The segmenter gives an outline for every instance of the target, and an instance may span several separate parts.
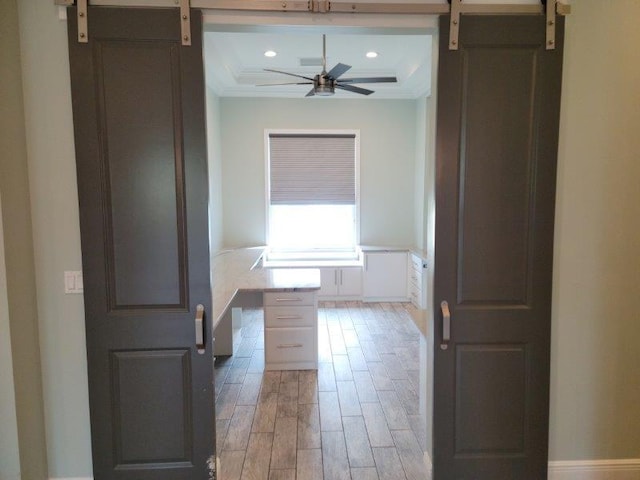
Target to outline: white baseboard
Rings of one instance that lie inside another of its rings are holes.
[[[595,460],[573,461],[550,461],[548,471],[548,480],[640,480],[640,459],[614,459],[610,460]]]
[[[94,480],[94,478],[92,477],[51,477],[47,480]]]
[[[430,455],[428,451],[424,451],[423,459],[424,463],[427,473],[427,478],[424,480],[432,480],[433,476],[433,467]]]

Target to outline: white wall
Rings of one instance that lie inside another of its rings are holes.
[[[415,102],[410,100],[262,99],[221,98],[222,131],[224,222],[224,246],[260,245],[265,243],[265,173],[264,128],[360,129],[361,244],[412,246],[414,239],[414,198],[413,185],[416,141],[415,115]]]
[[[209,218],[210,253],[213,257],[223,246],[223,209],[222,186],[222,166],[221,145],[220,98],[207,86],[206,94],[207,136],[208,163],[209,185]]]
[[[427,145],[426,142],[428,136],[427,129],[427,99],[423,98],[416,101],[415,122],[415,127],[416,133],[415,137],[416,143],[414,177],[414,238],[412,246],[422,250],[426,250],[425,239],[425,188],[426,184],[425,181]]]

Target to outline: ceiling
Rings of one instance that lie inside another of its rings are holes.
[[[292,33],[206,32],[204,41],[207,84],[221,97],[283,97],[302,98],[310,90],[311,85],[263,86],[255,85],[298,81],[295,77],[263,71],[266,67],[311,77],[322,71],[322,34],[316,33]],[[399,83],[373,84],[357,84],[376,92],[367,96],[336,90],[335,98],[412,99],[427,96],[430,92],[431,64],[431,37],[427,35],[395,35],[331,34],[327,37],[327,71],[339,62],[353,66],[343,77],[396,76]],[[268,50],[273,50],[278,54],[272,58],[266,58],[263,53]],[[370,51],[378,52],[377,58],[369,59],[364,55]],[[318,97],[309,98],[316,101]]]

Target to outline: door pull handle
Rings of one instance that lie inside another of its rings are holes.
[[[442,327],[442,342],[440,345],[441,350],[446,350],[448,347],[448,343],[450,340],[450,336],[451,316],[448,303],[447,301],[442,301],[440,307],[441,305],[442,319],[443,320]]]
[[[204,306],[201,304],[196,305],[195,330],[195,340],[197,352],[200,354],[205,354],[204,328]]]

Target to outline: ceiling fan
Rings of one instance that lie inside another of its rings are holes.
[[[322,72],[314,76],[313,78],[305,76],[273,69],[263,69],[266,71],[287,75],[303,79],[308,81],[302,82],[296,82],[273,84],[265,84],[257,86],[292,85],[313,85],[313,88],[304,96],[308,97],[316,95],[319,96],[329,96],[334,95],[336,88],[364,95],[370,95],[375,91],[359,87],[352,85],[358,83],[393,83],[397,82],[397,77],[374,77],[352,78],[339,78],[352,67],[349,65],[339,63],[332,68],[328,73],[326,70],[326,37],[323,33]]]

